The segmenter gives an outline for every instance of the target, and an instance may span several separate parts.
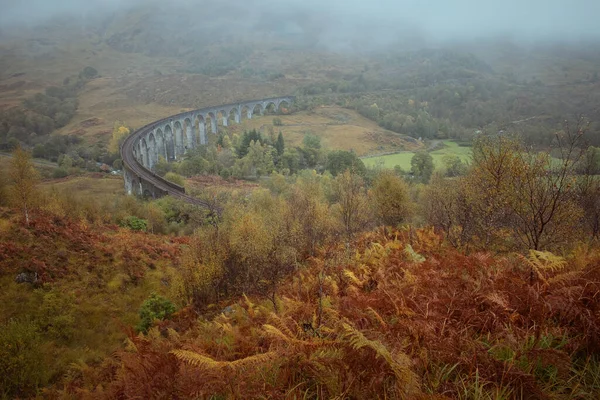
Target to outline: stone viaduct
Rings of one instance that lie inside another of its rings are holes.
[[[240,123],[243,115],[250,119],[257,114],[262,115],[267,109],[272,107],[274,111],[278,111],[283,104],[291,105],[295,98],[291,96],[255,100],[206,108],[186,112],[164,118],[149,124],[137,130],[126,139],[121,147],[121,156],[123,160],[124,181],[126,193],[153,198],[157,198],[168,194],[196,204],[203,205],[201,201],[186,195],[183,187],[172,183],[157,175],[152,170],[161,155],[169,162],[180,159],[188,150],[207,144],[207,134],[217,134],[219,119],[224,127],[231,123]]]

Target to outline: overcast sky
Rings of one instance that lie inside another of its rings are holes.
[[[339,34],[358,24],[363,30],[369,27],[394,26],[405,29],[413,29],[435,39],[460,39],[486,37],[500,34],[518,39],[531,40],[555,38],[565,39],[600,38],[600,0],[383,0],[246,0],[161,0],[161,4],[202,5],[198,16],[219,12],[224,13],[237,3],[242,3],[258,12],[262,9],[293,13],[301,8],[331,21],[330,30],[340,29]],[[96,12],[100,10],[113,11],[139,3],[147,3],[153,0],[0,0],[0,25],[6,28],[12,23],[36,24],[46,18],[67,13]]]

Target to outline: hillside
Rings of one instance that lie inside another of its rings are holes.
[[[405,19],[417,6],[370,3],[235,1],[217,5],[209,0],[143,1],[90,0],[90,4],[55,2],[50,8],[71,10],[43,19],[43,2],[26,13],[32,20],[0,28],[0,287],[0,398],[105,399],[600,399],[600,90],[598,41],[551,36],[554,40],[482,35],[435,37]],[[152,157],[152,172],[184,188],[203,207],[170,197],[138,198],[124,193],[122,143],[136,128],[177,113],[231,102],[290,95],[295,102],[236,123],[218,114],[217,129],[203,146],[188,146],[184,155]],[[429,20],[439,9],[432,7],[424,16],[441,32],[469,19],[458,15]]]

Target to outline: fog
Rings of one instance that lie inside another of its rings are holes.
[[[252,23],[258,23],[265,14],[270,18],[289,19],[297,24],[298,16],[314,21],[308,29],[305,25],[298,29],[304,34],[321,34],[320,41],[333,46],[341,46],[357,37],[365,36],[377,44],[391,44],[406,37],[439,42],[444,41],[478,39],[499,36],[523,42],[556,40],[565,41],[596,39],[600,38],[600,25],[596,22],[600,11],[600,0],[506,0],[502,1],[480,0],[374,0],[367,1],[347,0],[230,0],[225,2],[213,0],[167,0],[154,3],[164,7],[181,8],[182,12],[198,12],[198,21],[210,19],[211,14],[239,19],[234,22],[247,26]],[[0,26],[6,30],[15,25],[33,26],[50,18],[71,15],[80,18],[95,17],[104,13],[121,13],[134,6],[147,5],[153,1],[147,0],[1,0]],[[236,14],[233,9],[245,11]]]

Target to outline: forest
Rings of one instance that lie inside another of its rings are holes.
[[[0,312],[0,399],[594,399],[600,397],[600,124],[598,113],[598,41],[497,39],[434,41],[418,29],[390,30],[383,16],[366,11],[357,19],[341,12],[358,8],[320,9],[291,2],[284,8],[260,2],[249,8],[235,0],[229,11],[195,26],[197,10],[216,10],[210,1],[178,1],[168,7],[160,2],[102,3],[102,13],[82,7],[75,19],[60,14],[14,28],[0,16]],[[294,103],[240,120],[218,114],[217,132],[173,162],[159,156],[152,172],[184,187],[187,194],[204,200],[205,208],[170,197],[144,198],[125,194],[120,146],[133,131],[158,119],[193,109],[280,95],[295,96]],[[345,17],[351,22],[349,31],[339,24]]]

